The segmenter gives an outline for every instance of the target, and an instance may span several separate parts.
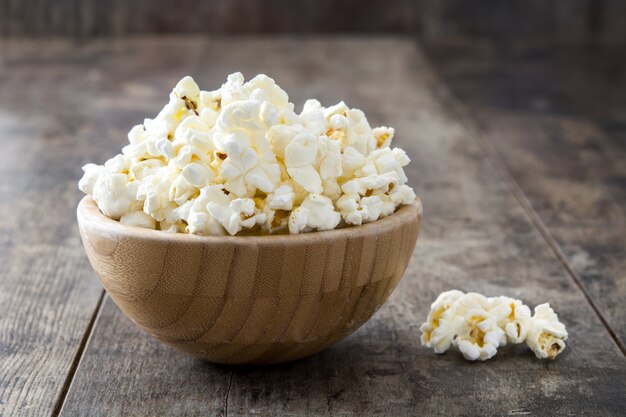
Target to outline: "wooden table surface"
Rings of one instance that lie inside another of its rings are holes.
[[[76,43],[65,41],[2,41],[0,51],[0,416],[240,415],[432,415],[453,416],[554,415],[626,416],[626,72],[623,45],[498,45],[457,40],[422,46],[410,38],[190,38],[144,38]],[[424,205],[424,225],[407,272],[391,298],[365,326],[334,347],[306,360],[264,368],[236,368],[209,364],[174,351],[141,332],[106,296],[89,264],[79,239],[74,211],[81,194],[76,187],[83,163],[104,161],[123,147],[129,127],[158,111],[178,78],[190,73],[204,89],[217,88],[228,73],[239,70],[249,77],[262,71],[275,78],[298,108],[310,96],[329,104],[342,100],[365,111],[372,123],[395,126],[397,142],[413,159],[406,173]],[[519,297],[532,306],[549,301],[569,328],[568,348],[553,362],[539,361],[523,346],[504,347],[492,361],[471,364],[454,351],[439,356],[419,346],[419,328],[436,294],[450,288]]]

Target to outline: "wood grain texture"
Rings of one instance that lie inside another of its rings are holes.
[[[370,33],[392,32],[397,33],[418,33],[429,39],[456,36],[466,36],[502,38],[552,38],[582,40],[597,37],[625,39],[626,6],[622,0],[511,0],[506,2],[490,0],[461,1],[457,0],[428,1],[424,0],[344,0],[339,2],[330,0],[299,0],[284,2],[268,0],[211,0],[207,1],[177,0],[175,7],[169,1],[141,0],[126,1],[112,0],[82,0],[30,1],[0,0],[0,37],[29,37],[66,36],[78,38],[89,38],[101,36],[122,36],[132,34],[176,33],[180,34],[201,33]]]
[[[97,56],[108,70],[103,77],[110,88],[94,100],[103,115],[112,112],[116,125],[130,128],[139,111],[157,112],[162,93],[184,72],[193,75],[202,86],[219,85],[228,72],[237,68],[249,76],[262,71],[276,78],[299,107],[307,97],[317,96],[327,105],[342,99],[364,110],[373,125],[388,124],[397,128],[396,144],[405,149],[413,160],[406,174],[423,201],[426,221],[403,280],[385,305],[362,328],[332,348],[306,359],[269,368],[226,368],[202,363],[161,345],[132,324],[110,299],[106,300],[64,404],[62,415],[72,416],[85,414],[108,416],[153,414],[170,415],[286,415],[290,416],[349,415],[474,415],[478,416],[547,415],[621,416],[626,406],[626,360],[580,292],[468,129],[440,99],[441,85],[420,51],[411,41],[399,39],[222,39],[200,40],[193,38],[174,40],[130,40],[111,44],[97,43],[75,48],[71,54]],[[496,295],[504,294],[519,297],[532,306],[549,300],[569,328],[568,346],[555,362],[540,362],[523,346],[503,348],[496,358],[486,363],[469,363],[453,352],[438,356],[420,346],[418,329],[437,293],[454,287]],[[126,92],[124,103],[133,103],[131,116],[116,110],[119,91]],[[150,71],[127,58],[138,52]],[[323,282],[313,280],[306,288],[315,288]],[[315,264],[318,254],[304,260]],[[304,306],[299,314],[308,315]]]
[[[524,43],[505,49],[496,43],[478,44],[458,41],[431,45],[430,51],[437,66],[466,105],[469,112],[480,123],[485,138],[501,158],[562,250],[569,265],[602,311],[624,347],[626,340],[626,146],[626,60],[621,52],[626,44],[563,45],[549,49],[544,45]]]
[[[328,231],[295,235],[245,236],[200,236],[166,233],[124,225],[103,215],[90,197],[84,197],[78,205],[77,214],[82,240],[90,262],[110,296],[126,315],[147,332],[171,346],[212,362],[227,364],[264,364],[284,362],[311,355],[335,343],[364,324],[385,301],[402,277],[415,247],[422,211],[419,200],[398,209],[393,215],[369,224]]]
[[[80,242],[76,238],[79,229],[69,214],[78,201],[80,193],[75,187],[84,158],[94,158],[99,151],[110,152],[115,148],[109,143],[91,146],[82,133],[83,141],[75,141],[73,137],[84,128],[84,112],[75,100],[67,100],[66,89],[78,87],[82,82],[66,71],[69,66],[62,62],[48,66],[45,74],[27,65],[21,51],[0,44],[0,229],[0,416],[49,416],[64,388],[68,373],[75,367],[83,338],[102,295],[101,286],[94,282]],[[26,61],[38,58],[31,54]],[[51,88],[50,79],[56,84]]]

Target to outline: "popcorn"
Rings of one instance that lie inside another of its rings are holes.
[[[499,328],[495,319],[489,312],[481,309],[472,309],[467,312],[461,325],[455,341],[459,349],[465,358],[472,361],[478,359],[482,361],[489,359],[497,353],[497,349],[504,334],[503,330]]]
[[[197,103],[199,98],[200,90],[198,86],[195,82],[191,76],[186,76],[180,80],[174,88],[173,93],[176,97],[180,98],[189,104],[186,107],[194,109],[197,109]]]
[[[394,135],[395,131],[393,128],[382,126],[383,127],[374,128],[372,131],[376,139],[377,144],[377,148],[383,148],[389,146]]]
[[[200,189],[200,193],[198,197],[185,203],[172,211],[172,215],[167,219],[175,223],[179,219],[183,221],[187,224],[185,231],[189,233],[208,235],[221,235],[226,234],[225,230],[216,218],[212,217],[207,209],[210,202],[220,205],[229,206],[232,198],[225,194],[222,185],[204,187]]]
[[[98,179],[94,184],[92,194],[93,198],[103,202],[99,207],[103,214],[114,219],[118,219],[126,212],[130,210],[134,202],[137,191],[137,183],[130,182],[127,175],[119,173],[114,173],[109,175],[100,175]]]
[[[422,332],[421,339],[421,344],[427,347],[433,348],[436,353],[442,353],[448,350],[453,341],[461,321],[456,318],[450,308],[454,305],[455,301],[464,294],[458,290],[452,290],[441,293],[432,305],[426,322],[420,326],[420,331]]]
[[[208,154],[215,149],[213,139],[210,133],[210,129],[214,126],[216,120],[211,120],[212,123],[207,123],[206,118],[195,116],[189,116],[182,121],[177,127],[172,141],[166,138],[161,138],[157,144],[157,148],[162,156],[171,159],[173,155],[167,150],[176,148],[177,149],[185,145],[189,145],[196,149],[204,154]],[[168,147],[167,143],[171,143],[171,147]]]
[[[385,217],[382,212],[387,212],[390,210],[385,210],[385,204],[379,195],[374,195],[363,197],[355,193],[351,194],[345,194],[337,200],[336,205],[340,210],[341,215],[348,224],[359,225],[374,221],[381,217]]]
[[[306,133],[302,133],[295,136],[285,148],[285,165],[289,174],[294,180],[297,183],[310,193],[321,193],[322,189],[321,176],[314,166],[318,151],[318,138],[311,134]]]
[[[78,185],[80,190],[88,194],[93,194],[93,188],[100,175],[105,168],[92,163],[89,163],[82,167],[84,174],[80,181]]]
[[[134,181],[129,175],[130,162],[126,156],[118,155],[108,160],[103,166],[99,166],[92,164],[88,164],[83,167],[85,174],[79,183],[79,188],[83,191],[91,194],[94,200],[103,202],[98,206],[104,215],[117,220],[125,213],[131,210],[136,204],[136,194],[139,183]]]
[[[519,300],[503,296],[489,298],[477,293],[463,293],[457,289],[441,293],[432,305],[427,321],[420,326],[422,345],[432,349],[437,353],[443,353],[453,346],[457,347],[466,359],[483,361],[492,358],[497,352],[497,348],[509,342],[516,343],[525,342],[538,358],[548,358],[553,359],[564,349],[567,332],[564,325],[558,321],[558,317],[547,303],[535,307],[535,314],[531,317],[529,308]]]
[[[269,208],[273,210],[283,210],[290,211],[294,205],[294,201],[295,193],[293,188],[290,184],[286,183],[275,189],[273,193],[269,194],[266,201]]]
[[[151,229],[156,229],[156,220],[142,211],[134,211],[132,212],[128,212],[124,214],[120,217],[120,223],[124,224],[129,225]]]
[[[137,200],[143,201],[143,209],[146,214],[150,215],[158,221],[164,221],[168,216],[169,212],[177,207],[177,203],[172,199],[185,196],[184,189],[179,190],[180,184],[175,183],[180,171],[176,166],[168,165],[159,169],[153,174],[141,180],[136,193]],[[100,201],[94,197],[94,199],[100,208]]]
[[[400,204],[410,204],[416,198],[402,169],[410,162],[404,151],[390,147],[395,129],[387,127],[371,128],[363,112],[349,107],[343,102],[327,108],[315,99],[307,100],[298,115],[286,92],[263,73],[246,82],[240,72],[229,75],[222,87],[212,91],[202,91],[191,77],[182,78],[170,93],[168,102],[153,120],[148,118],[128,132],[128,143],[120,153],[102,165],[86,164],[78,187],[93,198],[103,214],[125,224],[166,231],[210,235],[249,233],[297,233],[331,229],[344,225],[361,225],[392,214]]]
[[[553,359],[565,348],[565,341],[568,336],[565,326],[558,320],[558,316],[552,309],[548,303],[536,306],[526,338],[526,344],[535,354],[538,358],[542,359],[546,358]]]
[[[221,177],[225,180],[224,187],[227,191],[231,192],[240,197],[253,196],[257,189],[263,192],[268,193],[272,192],[277,186],[280,179],[280,168],[277,163],[264,161],[259,156],[253,147],[245,145],[245,141],[240,134],[233,134],[224,139],[222,143],[222,149],[227,156],[221,165],[220,170]]]
[[[228,206],[211,201],[207,205],[208,211],[213,219],[221,224],[229,234],[234,235],[241,231],[244,227],[250,229],[265,222],[267,217],[265,213],[261,213],[256,209],[254,200],[247,198],[238,198],[231,201]]]
[[[519,300],[508,297],[501,296],[492,298],[492,306],[491,311],[495,313],[498,317],[498,325],[504,330],[508,340],[513,343],[520,343],[524,341],[528,332],[531,322],[531,316],[530,309]]]
[[[293,210],[289,218],[289,230],[291,234],[295,234],[313,229],[324,230],[334,229],[339,223],[340,219],[340,214],[335,211],[331,200],[327,197],[317,194],[310,194],[297,209]]]

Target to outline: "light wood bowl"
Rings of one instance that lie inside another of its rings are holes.
[[[124,225],[103,215],[88,195],[79,202],[77,214],[81,237],[91,264],[113,300],[128,317],[149,333],[164,343],[212,362],[231,364],[268,364],[288,361],[311,355],[333,344],[354,331],[371,317],[387,298],[400,280],[411,258],[418,234],[422,213],[420,200],[401,207],[391,216],[366,225],[297,235],[247,236],[200,236],[168,233]]]

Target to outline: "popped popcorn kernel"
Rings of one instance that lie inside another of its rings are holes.
[[[433,348],[436,353],[442,353],[449,349],[456,334],[460,319],[450,320],[456,317],[450,309],[458,299],[464,294],[458,290],[452,290],[441,293],[432,305],[426,322],[421,325],[420,330],[422,332],[421,339],[421,344],[429,348]]]
[[[497,353],[497,348],[508,343],[524,343],[541,359],[547,358],[554,359],[565,347],[565,341],[568,335],[564,325],[547,303],[536,306],[534,315],[530,315],[530,309],[519,300],[502,296],[489,298],[477,293],[464,293],[457,290],[442,292],[432,305],[426,321],[420,326],[422,346],[433,349],[436,353],[443,353],[451,347],[457,347],[467,360],[488,360]]]
[[[545,303],[537,306],[531,319],[531,323],[526,340],[526,344],[535,354],[540,359],[546,358],[553,359],[566,347],[564,342],[568,336],[565,326],[558,319],[558,317],[549,304]]]
[[[455,341],[460,351],[467,360],[479,360],[483,361],[491,358],[497,353],[497,349],[500,345],[502,337],[504,333],[497,325],[495,318],[486,311],[479,309],[471,309],[466,315],[456,337]]]
[[[211,235],[250,233],[300,233],[368,223],[393,214],[399,205],[411,203],[415,198],[402,168],[411,161],[403,150],[390,147],[395,130],[390,127],[371,128],[365,114],[343,102],[326,108],[316,99],[307,99],[300,113],[296,113],[287,93],[268,76],[261,74],[246,82],[241,72],[228,75],[226,82],[217,90],[203,91],[190,76],[183,77],[174,87],[165,106],[153,119],[147,118],[128,132],[128,143],[121,152],[101,165],[87,164],[79,184],[81,190],[92,197],[103,214],[124,224],[176,233]]]

